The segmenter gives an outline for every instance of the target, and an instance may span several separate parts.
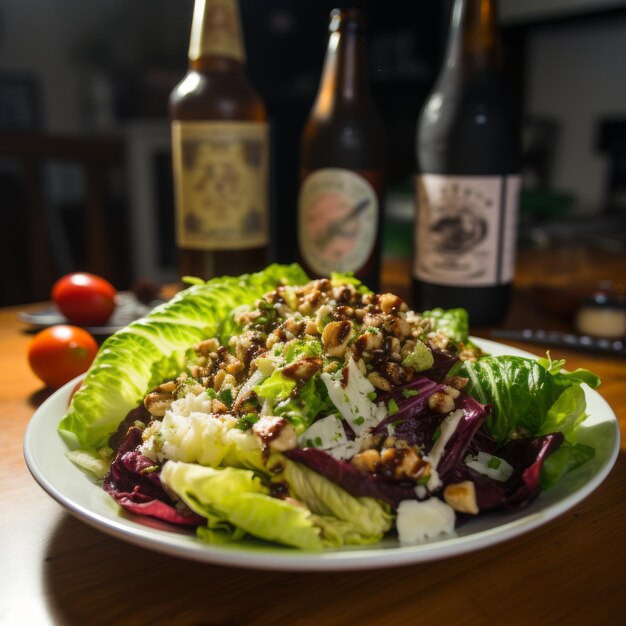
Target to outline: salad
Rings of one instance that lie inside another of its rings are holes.
[[[71,449],[70,459],[96,476],[104,488],[123,509],[194,529],[199,539],[216,544],[251,537],[309,551],[373,543],[394,532],[402,543],[413,543],[448,534],[466,520],[494,509],[518,510],[594,455],[594,448],[577,442],[578,429],[587,415],[582,383],[597,388],[600,379],[587,370],[566,371],[562,361],[485,354],[470,340],[467,313],[461,309],[414,312],[394,293],[374,294],[351,275],[333,275],[330,279],[310,280],[298,265],[273,265],[256,274],[199,281],[105,341],[58,428]]]

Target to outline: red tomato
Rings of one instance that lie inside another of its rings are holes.
[[[115,308],[116,289],[105,279],[90,273],[71,273],[60,278],[54,285],[52,289],[52,298],[61,312],[72,324],[97,326],[106,323],[111,316]]]
[[[47,385],[56,389],[86,371],[92,362],[98,350],[97,342],[86,330],[74,326],[64,325],[56,325],[41,331],[33,338],[28,348],[28,361],[33,372]]]

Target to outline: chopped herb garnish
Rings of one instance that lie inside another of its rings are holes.
[[[394,399],[389,400],[389,401],[387,406],[389,415],[393,415],[397,413],[398,413],[399,409],[398,405]]]
[[[367,398],[371,401],[373,402],[377,397],[377,393],[374,391],[367,393]]]
[[[215,390],[212,388],[208,388],[206,389],[206,393],[211,399],[215,399],[217,398],[217,394]]]
[[[353,423],[357,425],[361,425],[363,424],[365,420],[363,416],[359,416],[353,420]]]
[[[429,474],[418,478],[417,481],[416,481],[418,485],[426,485],[428,482],[430,478]]]
[[[441,435],[441,429],[442,428],[438,427],[437,428],[433,434],[433,442],[437,441]]]
[[[498,469],[500,466],[502,462],[500,458],[492,456],[486,465],[490,468],[494,469]]]
[[[233,401],[233,395],[231,387],[226,387],[219,392],[218,397],[220,401],[224,403],[227,407],[231,408]]]
[[[316,446],[321,446],[322,444],[322,440],[319,436],[315,438],[314,442]]]
[[[366,332],[370,333],[375,334],[379,332],[379,330],[377,327],[371,326],[367,328]]]
[[[403,389],[402,392],[403,397],[406,398],[414,397],[419,395],[419,391],[414,389]]]
[[[237,421],[236,427],[241,430],[245,431],[250,429],[253,425],[255,423],[259,421],[259,416],[255,413],[249,413],[244,416],[240,417]]]
[[[142,475],[143,474],[150,474],[160,469],[159,465],[153,465],[145,468],[141,470]]]

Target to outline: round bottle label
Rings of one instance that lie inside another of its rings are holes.
[[[299,245],[304,262],[318,275],[328,275],[332,272],[356,272],[365,264],[371,254],[376,242],[379,208],[377,196],[373,187],[364,177],[352,171],[338,168],[324,168],[313,172],[305,178],[301,188],[299,200]]]

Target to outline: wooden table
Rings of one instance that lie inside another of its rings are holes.
[[[623,450],[610,476],[595,492],[575,508],[532,533],[475,553],[426,564],[392,569],[333,573],[276,573],[211,566],[165,556],[116,540],[76,520],[41,490],[29,474],[22,456],[22,439],[30,416],[48,394],[28,368],[25,355],[29,338],[16,318],[17,308],[0,310],[0,574],[0,623],[14,625],[74,624],[79,625],[112,624],[240,625],[351,624],[461,624],[622,624],[624,593],[623,571],[626,560],[626,461]],[[626,363],[624,359],[553,349],[553,358],[567,358],[569,368],[587,367],[598,373],[604,381],[600,391],[619,416],[623,443],[626,435]],[[406,275],[397,267],[386,272],[384,281],[402,287]],[[520,291],[514,307],[522,318],[529,305],[524,293]],[[542,350],[534,346],[515,344],[540,355]]]

